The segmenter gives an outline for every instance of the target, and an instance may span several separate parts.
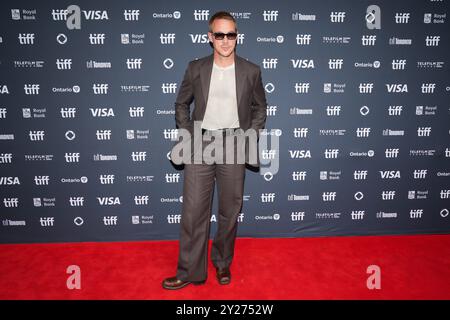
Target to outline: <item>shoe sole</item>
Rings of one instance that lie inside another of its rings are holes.
[[[205,280],[206,281],[194,282],[186,282],[186,283],[182,285],[177,287],[173,287],[165,286],[164,284],[162,285],[164,289],[171,290],[176,290],[181,289],[185,287],[190,284],[197,285],[195,286],[200,285],[201,285],[205,283],[207,281]]]
[[[229,280],[223,281],[219,280],[219,278],[217,278],[219,284],[222,285],[226,285],[230,284],[231,280],[231,277]]]

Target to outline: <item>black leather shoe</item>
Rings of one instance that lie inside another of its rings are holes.
[[[229,269],[230,268],[217,268],[216,271],[216,276],[219,283],[219,284],[224,285],[228,285],[231,281],[231,273]]]
[[[165,289],[171,290],[175,290],[180,289],[190,284],[199,285],[203,284],[207,281],[206,280],[202,281],[190,282],[192,281],[186,281],[180,280],[175,277],[169,277],[171,278],[166,278],[162,283],[162,287]]]

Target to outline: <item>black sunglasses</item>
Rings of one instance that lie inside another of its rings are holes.
[[[216,40],[223,40],[225,36],[226,36],[228,40],[235,40],[237,36],[237,33],[235,32],[231,32],[226,34],[221,32],[216,32],[212,34]]]

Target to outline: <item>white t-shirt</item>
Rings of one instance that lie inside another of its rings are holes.
[[[225,128],[235,128],[239,127],[239,121],[237,107],[236,82],[235,79],[235,64],[223,68],[214,63],[213,66],[209,90],[208,96],[208,100],[204,117],[202,124],[203,129],[215,130]]]

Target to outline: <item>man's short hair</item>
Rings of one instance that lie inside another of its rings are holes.
[[[212,25],[215,20],[220,19],[224,19],[229,20],[234,22],[236,31],[237,31],[237,24],[235,19],[229,12],[223,11],[218,11],[220,12],[216,12],[209,20],[209,31],[212,32]]]

